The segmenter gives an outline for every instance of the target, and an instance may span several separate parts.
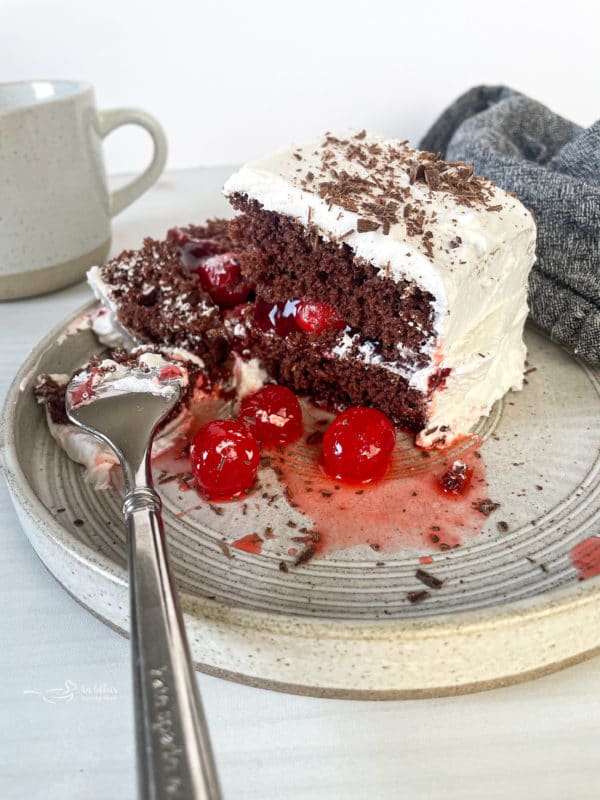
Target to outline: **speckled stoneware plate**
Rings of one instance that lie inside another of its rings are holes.
[[[435,495],[427,495],[419,517],[410,499],[443,468],[438,453],[426,460],[402,438],[394,463],[395,479],[366,497],[344,489],[323,493],[308,449],[296,448],[294,471],[315,481],[317,523],[324,532],[322,549],[308,562],[295,566],[314,524],[306,513],[306,492],[298,506],[288,504],[295,494],[282,492],[271,466],[260,471],[261,487],[241,503],[208,506],[176,479],[161,484],[170,553],[181,592],[193,657],[200,670],[264,687],[313,695],[367,698],[431,696],[482,689],[533,677],[575,662],[600,651],[600,615],[599,444],[600,376],[532,330],[527,331],[530,369],[524,391],[506,396],[476,428],[482,442],[469,506],[450,506],[456,533],[464,522],[467,528],[460,547],[448,546]],[[47,336],[32,352],[13,383],[3,413],[1,436],[4,471],[23,527],[39,557],[64,588],[94,614],[122,633],[128,629],[126,558],[118,491],[95,492],[84,482],[82,471],[52,441],[31,390],[38,372],[70,372],[99,348],[90,330],[68,335],[79,312]],[[328,544],[328,524],[344,521]],[[479,509],[483,495],[497,507]],[[250,553],[234,544],[248,541]],[[261,552],[252,544],[258,531]]]

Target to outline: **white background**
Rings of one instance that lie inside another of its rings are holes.
[[[415,142],[447,103],[471,86],[481,83],[506,83],[527,93],[581,124],[588,125],[600,114],[600,34],[594,0],[562,2],[461,0],[451,2],[383,0],[310,0],[212,1],[192,0],[0,0],[0,80],[48,77],[81,78],[94,82],[100,107],[135,105],[151,112],[162,122],[170,143],[169,168],[238,162],[334,128],[362,127]],[[149,156],[150,146],[143,132],[129,129],[112,134],[106,148],[109,172],[138,171]]]

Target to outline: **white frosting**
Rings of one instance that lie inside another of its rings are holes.
[[[118,322],[115,313],[106,308],[100,308],[91,316],[91,327],[97,337],[101,343],[112,349],[121,347],[126,348],[129,344],[129,336],[125,334]]]
[[[347,156],[345,147],[329,142],[325,149],[322,140],[291,148],[242,167],[224,184],[225,195],[243,194],[259,202],[265,209],[288,216],[315,230],[328,241],[344,240],[357,257],[376,266],[381,277],[411,280],[433,295],[435,337],[422,351],[432,359],[426,368],[406,373],[411,386],[426,393],[431,376],[439,369],[451,369],[445,388],[434,393],[427,427],[448,426],[447,443],[470,428],[509,388],[521,388],[525,350],[521,333],[527,313],[527,277],[535,258],[536,227],[531,214],[517,199],[490,183],[488,204],[502,208],[492,212],[479,203],[469,207],[460,204],[451,192],[431,191],[423,182],[410,183],[403,160],[385,160],[385,154],[380,157],[397,186],[411,193],[407,203],[424,202],[428,217],[435,213],[435,220],[425,225],[431,231],[433,255],[429,258],[421,236],[409,236],[404,218],[392,225],[386,236],[382,229],[358,233],[356,229],[361,213],[348,210],[318,194],[320,183],[333,180],[329,171],[322,166],[323,150],[334,150],[337,172],[368,179],[373,171]],[[383,152],[388,144],[398,148],[399,144],[368,135],[360,142],[380,146]],[[426,447],[441,435],[439,431],[429,436],[422,433],[418,443]],[[341,344],[332,354],[338,358],[357,357]],[[368,348],[359,357],[367,363],[376,363]],[[402,370],[398,365],[380,363],[383,368]],[[315,176],[309,184],[302,180],[309,171]]]
[[[122,347],[129,350],[136,342],[135,336],[124,329],[117,320],[116,305],[111,298],[110,287],[103,279],[101,267],[95,266],[88,271],[87,276],[88,283],[94,294],[101,304],[101,308],[92,315],[91,324],[92,329],[102,344],[111,348]]]
[[[88,311],[71,322],[63,331],[57,339],[57,345],[61,345],[68,337],[76,334],[90,327],[91,319]]]
[[[116,485],[114,469],[119,466],[118,458],[109,446],[85,431],[71,424],[62,424],[54,422],[46,407],[46,419],[49,431],[51,435],[57,443],[65,452],[69,458],[85,467],[85,478],[94,488],[105,489]],[[48,376],[60,385],[66,385],[69,380],[68,374],[52,374]],[[37,402],[44,403],[39,398]]]
[[[234,381],[237,398],[241,400],[245,397],[258,391],[265,385],[268,377],[266,371],[262,368],[258,358],[253,358],[246,361],[237,354],[233,354],[235,358],[233,372]]]
[[[95,437],[83,430],[73,425],[58,424],[53,421],[48,411],[46,411],[47,422],[50,433],[60,447],[64,450],[68,457],[85,468],[84,479],[95,488],[102,490],[119,485],[114,471],[119,465],[118,458],[110,448]]]
[[[96,489],[121,488],[121,473],[114,468],[119,467],[118,459],[112,450],[100,440],[85,431],[73,425],[58,424],[53,421],[47,410],[46,415],[49,432],[68,457],[85,468],[84,478]],[[170,451],[178,440],[184,439],[194,418],[187,409],[183,409],[179,415],[164,426],[154,440],[152,452],[153,460]]]
[[[410,381],[414,379],[417,374],[414,368],[402,361],[386,361],[376,348],[373,342],[367,340],[361,343],[361,338],[359,333],[351,334],[345,331],[340,336],[339,343],[331,350],[331,355],[338,359],[357,358],[367,365],[377,366],[399,375]],[[409,357],[415,353],[401,346],[397,346],[399,357]]]
[[[93,266],[88,270],[87,275],[88,283],[95,296],[103,306],[111,311],[116,312],[117,308],[110,295],[110,286],[102,279],[102,268],[99,266]]]
[[[89,382],[91,393],[77,404],[86,403],[105,392],[116,393],[148,393],[170,399],[174,397],[179,391],[178,387],[185,388],[188,384],[188,374],[186,366],[177,364],[180,375],[167,381],[160,379],[160,369],[174,365],[172,361],[167,361],[160,353],[142,352],[138,360],[138,367],[126,366],[109,358],[104,359],[99,363],[98,368],[91,371],[84,369],[73,378],[72,384],[85,384]]]

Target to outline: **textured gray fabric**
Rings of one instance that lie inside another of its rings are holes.
[[[420,144],[422,149],[443,153],[448,160],[463,160],[474,164],[476,173],[488,176],[504,188],[515,192],[526,206],[535,212],[538,226],[537,261],[530,276],[529,299],[531,317],[551,338],[592,363],[600,364],[600,121],[584,129],[550,111],[547,107],[507,87],[478,86],[459,97],[436,121]]]

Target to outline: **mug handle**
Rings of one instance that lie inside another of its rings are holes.
[[[165,166],[167,155],[167,142],[163,129],[157,120],[149,114],[141,110],[130,108],[120,108],[98,112],[98,125],[100,136],[104,138],[117,127],[128,124],[137,124],[144,128],[152,137],[154,148],[152,161],[142,174],[135,178],[127,184],[110,194],[110,217],[115,216],[128,206],[157,181]]]

